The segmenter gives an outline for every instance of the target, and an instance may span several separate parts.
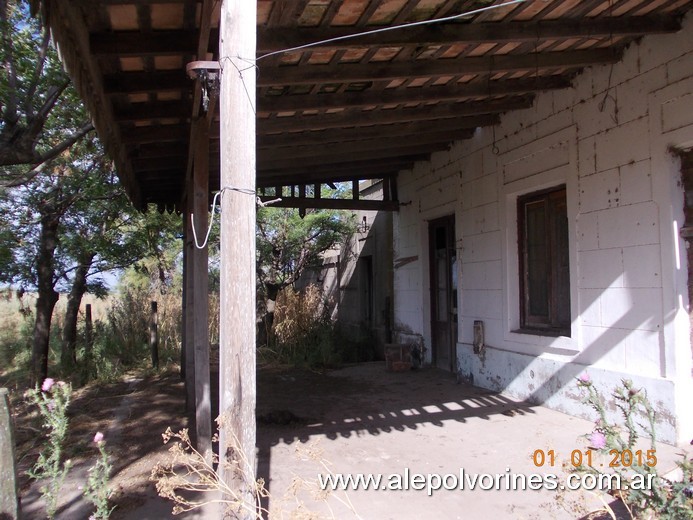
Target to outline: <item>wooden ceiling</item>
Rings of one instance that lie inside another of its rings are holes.
[[[504,2],[491,0],[257,0],[258,57],[218,57],[219,0],[43,0],[42,7],[68,68],[91,111],[100,134],[133,201],[141,208],[151,202],[167,208],[180,207],[189,161],[190,119],[204,112],[195,96],[195,81],[185,73],[190,61],[211,60],[257,73],[257,182],[259,187],[388,177],[458,140],[469,138],[477,127],[495,124],[502,112],[531,106],[536,91],[569,87],[574,76],[587,66],[618,62],[626,45],[645,34],[679,31],[681,16],[693,4],[691,0],[529,0],[440,23],[421,25],[345,39],[333,39],[414,22],[454,16]],[[218,122],[215,117],[211,132],[211,189],[218,189]],[[285,52],[281,51],[327,40],[332,42]]]

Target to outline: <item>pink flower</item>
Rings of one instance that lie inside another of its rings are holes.
[[[606,439],[605,435],[601,432],[596,430],[590,435],[589,440],[592,448],[597,449],[603,449],[606,445]]]
[[[578,379],[580,383],[585,384],[589,384],[591,381],[589,374],[585,372],[586,373],[581,374]]]
[[[54,379],[50,378],[46,378],[43,383],[41,388],[43,392],[49,392],[55,383]]]
[[[104,437],[103,433],[99,432],[97,432],[94,437],[93,440],[96,444],[99,444],[103,442],[104,441]]]

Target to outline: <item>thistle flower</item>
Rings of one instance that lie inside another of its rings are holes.
[[[103,433],[99,432],[96,432],[95,437],[94,435],[93,442],[95,442],[97,444],[104,442],[104,437]]]
[[[584,384],[582,385],[587,385],[591,383],[591,379],[588,373],[587,374],[586,372],[581,374],[578,378],[579,383]]]
[[[606,436],[601,432],[596,430],[590,435],[589,439],[591,447],[598,449],[603,449],[606,445]]]
[[[54,379],[50,378],[46,378],[43,383],[40,389],[44,392],[49,392],[55,383]]]

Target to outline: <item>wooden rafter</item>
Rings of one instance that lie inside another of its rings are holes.
[[[166,199],[163,205],[180,207],[185,177],[192,171],[192,124],[199,115],[203,93],[198,83],[185,75],[185,65],[194,60],[218,60],[251,73],[253,57],[262,57],[257,63],[257,121],[258,151],[267,157],[301,147],[314,147],[316,158],[329,143],[349,142],[369,153],[376,140],[398,137],[421,146],[431,138],[429,125],[460,132],[476,117],[478,126],[493,125],[502,112],[529,107],[536,91],[569,88],[573,77],[586,66],[616,63],[627,44],[645,35],[678,32],[682,15],[693,6],[693,0],[535,0],[445,23],[437,23],[345,39],[262,58],[264,54],[375,29],[463,13],[479,6],[478,1],[376,0],[265,0],[257,3],[257,48],[248,56],[218,56],[219,2],[209,0],[32,0],[34,10],[41,4],[82,95],[88,98],[97,127],[114,157],[131,196],[138,201]],[[257,179],[280,177],[282,170],[292,182],[314,174],[313,169],[299,168],[290,159],[273,164],[260,162]],[[218,117],[212,92],[206,117],[210,128],[210,189],[218,185]],[[335,175],[342,175],[341,163],[377,173],[388,170],[386,166],[366,167],[356,151],[353,157],[312,165],[319,169],[328,164]],[[162,190],[164,172],[175,179]],[[390,167],[410,168],[413,163],[405,160]],[[432,142],[422,158],[437,149]]]

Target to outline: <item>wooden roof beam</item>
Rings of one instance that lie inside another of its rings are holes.
[[[258,136],[257,145],[259,150],[280,147],[293,147],[305,145],[327,145],[331,143],[342,143],[348,141],[362,141],[370,139],[379,139],[383,137],[406,136],[408,143],[416,143],[420,136],[435,133],[446,132],[452,135],[456,131],[496,124],[500,117],[496,114],[486,114],[482,115],[447,119],[436,121],[422,121],[409,123],[385,125],[377,125],[366,127],[356,127],[348,129],[336,129],[319,131],[295,132]]]
[[[140,158],[134,157],[132,160],[132,165],[133,169],[136,173],[142,171],[158,171],[178,168],[187,165],[187,155],[181,155],[181,152],[172,150],[170,155],[154,158]]]
[[[269,157],[273,160],[291,159],[290,160],[302,159],[330,158],[334,155],[338,156],[351,154],[351,157],[361,157],[363,153],[385,151],[392,149],[398,149],[402,147],[403,139],[399,136],[390,137],[385,133],[383,137],[362,141],[348,141],[340,143],[332,143],[328,146],[322,145],[308,145],[258,150],[258,158]],[[424,147],[436,148],[437,147],[444,148],[453,141],[471,138],[473,134],[473,129],[459,129],[461,130],[435,132],[412,136],[406,140],[407,147],[413,149]]]
[[[548,20],[536,22],[484,23],[442,23],[410,28],[399,31],[390,31],[321,44],[315,48],[342,49],[359,48],[376,45],[381,46],[440,45],[462,43],[510,42],[514,41],[529,42],[545,39],[590,38],[617,36],[636,36],[653,33],[671,33],[681,29],[680,21],[671,17],[660,16],[593,19]],[[263,54],[301,46],[321,41],[353,35],[360,31],[353,27],[258,27],[258,53]]]
[[[186,75],[184,71],[136,72],[121,73],[104,75],[104,94],[122,94],[151,93],[167,91],[192,91],[193,83]]]
[[[151,126],[139,127],[123,130],[121,140],[122,144],[129,144],[160,143],[170,141],[179,141],[186,140],[189,136],[189,125],[157,125]]]
[[[257,84],[262,87],[307,84],[342,83],[369,81],[381,81],[405,78],[445,76],[460,76],[466,74],[483,74],[552,68],[579,68],[590,65],[615,63],[620,59],[621,51],[609,49],[594,49],[596,50],[554,52],[520,55],[466,57],[461,59],[403,61],[399,62],[380,62],[361,64],[346,64],[298,66],[286,66],[267,68],[261,66]],[[192,91],[193,84],[183,71],[159,71],[155,72],[129,72],[104,75],[104,90],[106,94],[127,94],[166,91]]]
[[[547,39],[580,38],[595,38],[611,36],[635,36],[676,32],[681,28],[680,21],[674,17],[654,16],[586,20],[552,20],[530,23],[524,22],[472,24],[461,24],[457,23],[432,25],[400,31],[395,31],[323,44],[315,47],[337,49],[359,48],[369,45],[395,46],[418,45],[440,45],[462,43],[476,44],[489,42],[532,41]],[[161,30],[148,33],[126,31],[90,34],[90,48],[95,56],[142,56],[193,54],[198,40],[198,31],[182,30]],[[353,34],[357,32],[354,28],[342,27],[293,28],[292,27],[258,27],[259,53],[272,52]],[[218,40],[218,28],[210,31],[210,51],[214,50],[212,44]]]
[[[276,197],[272,196],[260,196],[262,202],[273,201],[272,207],[276,207],[306,209],[314,209],[351,210],[356,211],[360,210],[369,211],[397,211],[399,207],[399,203],[395,201],[370,200],[362,199],[358,200],[350,199],[305,198],[289,197],[276,201]]]
[[[465,43],[477,44],[490,42],[535,41],[544,39],[593,38],[612,36],[639,36],[644,34],[677,32],[681,27],[680,22],[673,17],[650,16],[587,20],[555,20],[530,23],[525,22],[468,24],[450,23],[411,28],[406,31],[394,31],[324,44],[315,47],[335,49],[359,48],[369,45],[391,46],[434,45]],[[90,34],[90,47],[93,54],[99,56],[135,57],[140,56],[193,55],[198,43],[198,32],[190,30],[160,30],[152,32],[126,31]],[[258,27],[258,53],[266,53],[358,33],[354,27],[274,27]],[[209,34],[209,51],[214,52],[218,39],[218,29],[212,29]]]
[[[392,158],[396,158],[401,155],[424,154],[429,154],[433,152],[448,149],[450,142],[407,146],[399,139],[396,147],[390,147],[381,149],[358,151],[357,157],[361,160]],[[301,158],[301,164],[306,167],[311,167],[328,163],[353,161],[355,155],[354,149],[345,147],[337,151],[328,150],[323,156],[318,148],[312,147],[313,152]],[[267,156],[258,155],[257,170],[282,168],[295,162],[295,156],[278,157],[268,153]]]
[[[447,119],[490,114],[531,107],[532,101],[531,96],[523,96],[498,101],[455,103],[448,103],[422,107],[393,110],[352,111],[318,116],[285,117],[259,120],[257,127],[258,135],[297,131],[321,130],[344,127],[360,127],[440,119]]]
[[[553,68],[580,68],[591,65],[616,63],[622,55],[621,50],[607,48],[588,50],[540,53],[536,54],[476,56],[458,59],[430,60],[416,60],[392,62],[373,62],[362,64],[349,64],[341,63],[326,65],[263,67],[261,62],[257,85],[263,87],[308,84],[341,83],[394,80],[420,77],[457,76],[471,74],[507,72]]]
[[[403,104],[417,102],[430,102],[459,100],[481,96],[490,96],[520,94],[536,91],[569,88],[572,82],[567,78],[556,76],[497,81],[479,81],[468,84],[460,84],[454,83],[442,86],[420,87],[401,89],[388,89],[376,91],[368,90],[361,92],[347,92],[336,94],[298,95],[265,96],[258,99],[258,112],[263,113],[281,112],[297,110],[313,110],[362,107],[378,105]]]
[[[140,183],[144,184],[155,181],[161,183],[161,186],[169,185],[182,186],[182,178],[183,170],[179,168],[180,169],[164,169],[153,171],[134,171],[135,177]]]
[[[158,101],[156,102],[134,103],[127,107],[118,109],[114,113],[114,119],[118,122],[130,122],[150,120],[155,119],[174,118],[189,119],[191,112],[191,103],[187,101]]]
[[[134,57],[155,56],[188,55],[194,55],[198,44],[198,31],[188,30],[158,30],[153,32],[125,31],[102,33],[94,33],[90,35],[90,47],[93,54],[99,56]],[[218,38],[218,30],[215,37],[212,41],[216,42]]]
[[[187,138],[180,141],[171,141],[159,143],[144,143],[140,145],[134,145],[130,147],[132,150],[131,157],[139,159],[140,158],[158,158],[170,156],[187,154],[188,142]]]
[[[417,161],[425,160],[429,155],[422,154],[380,158],[363,161],[359,160],[347,162],[329,162],[307,168],[301,165],[297,166],[295,162],[281,168],[258,170],[258,177],[257,181],[259,187],[274,187],[278,184],[283,185],[289,185],[302,183],[329,182],[342,182],[370,178],[380,178],[411,167]]]

